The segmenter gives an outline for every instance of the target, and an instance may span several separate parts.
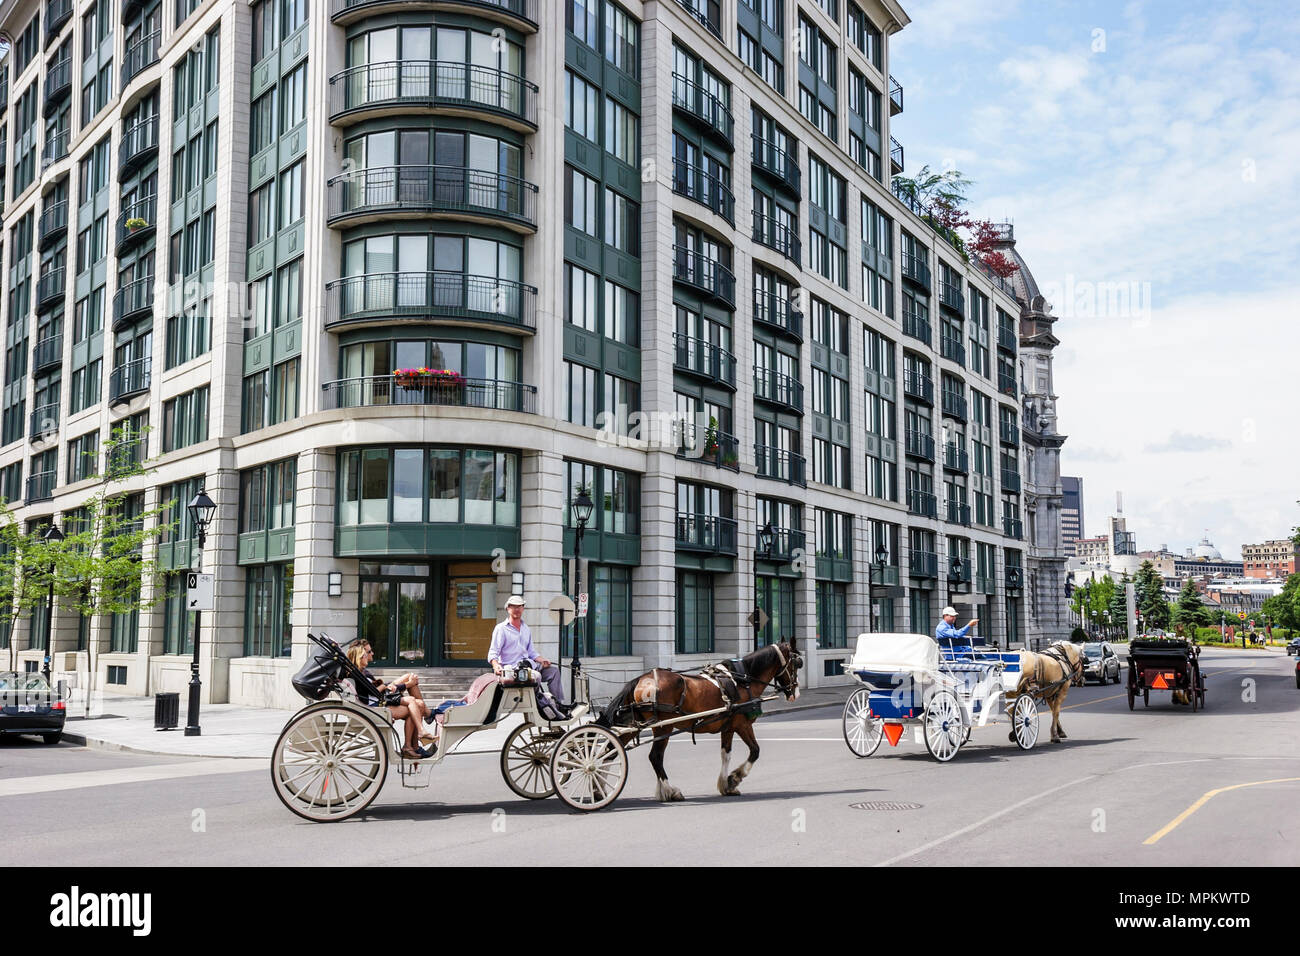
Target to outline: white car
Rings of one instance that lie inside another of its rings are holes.
[[[1085,681],[1094,680],[1104,684],[1110,681],[1119,684],[1121,664],[1110,642],[1086,642],[1082,647],[1085,661],[1084,676]]]

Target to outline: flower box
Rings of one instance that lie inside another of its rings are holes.
[[[401,387],[411,389],[434,387],[440,387],[452,389],[459,389],[465,386],[465,378],[460,373],[452,370],[440,369],[420,368],[418,369],[397,369],[392,372],[396,384]]]

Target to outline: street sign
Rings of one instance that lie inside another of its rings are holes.
[[[187,572],[186,589],[186,609],[190,611],[214,611],[214,575],[194,572]]]
[[[575,612],[574,602],[566,595],[560,594],[551,600],[548,606],[552,619],[558,624],[562,626],[566,623],[566,620],[571,619]]]
[[[760,630],[766,627],[769,620],[768,615],[760,608],[756,608],[747,618],[748,622],[751,626]]]
[[[588,592],[581,592],[578,597],[576,616],[579,618],[586,618],[588,610]]]

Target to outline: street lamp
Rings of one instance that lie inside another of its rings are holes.
[[[774,537],[774,532],[771,522],[769,521],[756,532],[756,559],[759,555],[770,560],[772,552]],[[755,568],[754,580],[755,584],[755,607],[752,617],[754,632],[754,648],[758,648],[762,626],[761,621],[762,613],[759,601],[758,580],[757,568]]]
[[[594,504],[585,487],[580,487],[578,493],[571,506],[576,524],[574,553],[575,571],[575,597],[580,604],[582,591],[581,568],[581,547],[585,528],[592,515]],[[580,668],[580,652],[581,636],[579,626],[579,618],[575,612],[573,628],[573,657],[571,669],[571,678],[570,701],[576,701],[576,678]]]
[[[201,728],[199,723],[201,682],[199,676],[201,611],[196,610],[193,643],[193,651],[189,689],[187,721],[185,736],[201,736]],[[201,572],[207,529],[216,509],[216,505],[206,493],[201,487],[197,494],[187,507],[191,523],[198,535],[199,567]]]
[[[869,586],[868,590],[869,610],[869,630],[874,633],[875,627],[874,600],[875,575],[878,568],[881,576],[881,584],[884,585],[884,567],[889,555],[888,549],[884,543],[879,543],[875,551],[875,562],[869,565]]]
[[[49,589],[48,589],[46,629],[42,671],[47,683],[50,681],[53,637],[53,612],[55,563],[51,554]],[[43,540],[48,544],[56,544],[64,540],[64,535],[52,519],[50,525],[43,534]]]

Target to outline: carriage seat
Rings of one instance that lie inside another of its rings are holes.
[[[853,672],[866,672],[879,674],[906,673],[926,673],[935,671],[939,664],[939,649],[934,640],[924,635],[901,633],[865,633],[858,636],[854,654],[846,669]]]
[[[495,673],[489,672],[476,677],[464,699],[445,701],[435,707],[433,712],[436,720],[445,726],[480,726],[485,723],[493,708],[493,702],[498,696],[498,688],[504,689],[504,684],[500,681]]]

